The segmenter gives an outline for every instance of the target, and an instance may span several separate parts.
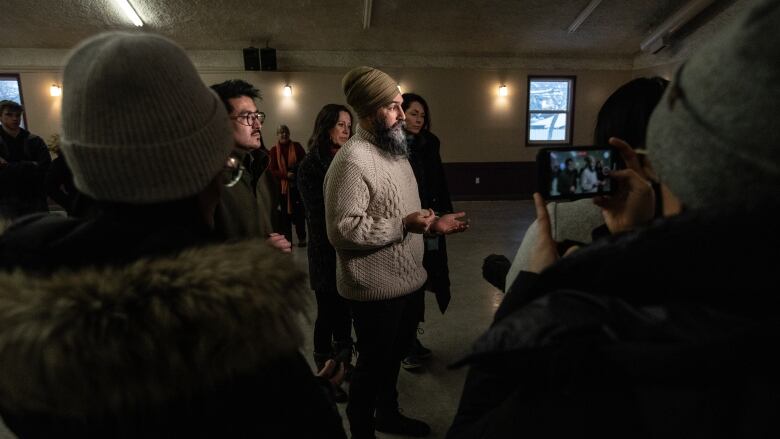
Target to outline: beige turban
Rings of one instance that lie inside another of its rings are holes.
[[[361,66],[353,69],[346,74],[342,80],[342,85],[346,98],[347,102],[355,111],[360,119],[373,114],[380,106],[388,104],[400,93],[397,86],[397,82],[387,74],[377,69],[366,66]]]

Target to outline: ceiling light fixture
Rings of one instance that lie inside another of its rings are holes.
[[[364,4],[363,25],[363,30],[368,30],[371,24],[372,6],[372,0],[364,0]]]
[[[580,13],[573,21],[568,28],[568,33],[574,33],[579,27],[592,13],[602,0],[592,0]]]
[[[288,84],[284,86],[283,94],[287,97],[291,97],[293,95],[292,88],[289,84]]]
[[[138,27],[142,27],[143,23],[141,19],[132,6],[128,0],[118,0],[119,5],[125,14],[131,21],[134,25]]]
[[[649,52],[654,54],[658,52],[668,45],[670,36],[676,32],[697,15],[714,2],[714,0],[692,0],[667,19],[640,44],[640,49],[645,52]]]
[[[62,87],[55,83],[51,85],[50,90],[50,95],[53,97],[61,96],[62,92]]]
[[[504,97],[508,96],[508,89],[506,85],[503,84],[499,86],[499,96]]]

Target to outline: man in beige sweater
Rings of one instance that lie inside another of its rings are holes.
[[[374,431],[422,437],[431,431],[424,422],[401,415],[398,408],[396,384],[401,361],[413,339],[424,299],[423,294],[427,275],[423,267],[423,234],[452,233],[466,230],[467,224],[458,220],[464,213],[436,217],[431,211],[421,209],[415,177],[408,161],[401,96],[396,81],[382,71],[368,67],[357,67],[346,74],[342,82],[347,101],[357,113],[359,122],[355,135],[346,143],[335,157],[326,175],[324,191],[328,237],[337,252],[337,285],[340,295],[348,299],[353,316],[359,354],[350,388],[350,399],[347,411],[353,438],[374,438]]]

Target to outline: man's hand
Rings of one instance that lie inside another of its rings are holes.
[[[461,218],[465,217],[465,212],[458,212],[443,215],[435,220],[428,231],[429,233],[444,234],[444,235],[462,232],[466,231],[469,227],[469,222],[466,220],[461,220]]]
[[[610,172],[610,178],[617,184],[617,193],[613,195],[594,198],[594,203],[600,207],[606,224],[612,234],[633,230],[637,227],[648,223],[653,219],[655,212],[655,194],[635,151],[624,141],[614,137],[609,140],[610,144],[616,148],[621,155],[628,169]]]
[[[538,236],[536,244],[531,253],[529,271],[538,274],[561,258],[557,251],[557,246],[552,237],[551,226],[548,212],[546,208],[544,200],[540,193],[534,193],[533,196],[537,218]]]
[[[271,233],[266,240],[266,244],[275,249],[283,253],[292,253],[292,246],[291,242],[286,239],[285,236],[277,233]]]
[[[331,359],[326,361],[324,366],[316,375],[316,376],[328,379],[332,385],[336,386],[340,386],[344,380],[345,372],[345,367],[343,363],[339,363],[338,370],[336,370],[336,362]]]
[[[426,232],[436,219],[435,215],[431,209],[424,209],[423,210],[409,214],[403,220],[404,227],[407,232],[422,234]]]
[[[653,219],[655,211],[655,195],[650,182],[642,178],[638,173],[631,169],[626,169],[613,172],[609,175],[618,186],[618,192],[612,196],[598,197],[594,199],[594,203],[602,208],[602,215],[609,230],[613,234],[629,231],[648,223]]]

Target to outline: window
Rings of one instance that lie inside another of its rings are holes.
[[[526,141],[528,145],[572,144],[573,113],[575,84],[576,77],[534,77],[528,76],[528,97],[527,136]]]
[[[24,105],[22,97],[21,84],[19,74],[12,74],[0,73],[0,100],[10,100],[18,103],[23,106]],[[26,124],[25,122],[26,118],[23,114],[21,126],[26,129]]]

